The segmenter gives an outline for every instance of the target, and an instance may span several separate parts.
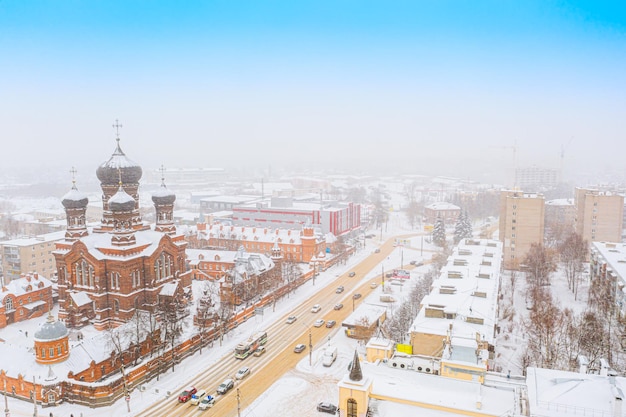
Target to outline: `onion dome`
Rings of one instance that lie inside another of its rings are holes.
[[[36,331],[34,336],[36,340],[45,341],[50,341],[57,340],[64,337],[68,335],[68,330],[64,323],[55,319],[51,314],[49,314],[45,323],[42,324],[40,328]]]
[[[134,210],[136,202],[133,197],[125,192],[121,185],[118,190],[108,201],[108,205],[110,210],[114,212],[119,212],[130,211]]]
[[[110,159],[99,166],[96,173],[98,178],[103,185],[116,185],[120,179],[121,174],[121,182],[125,184],[137,184],[142,176],[142,169],[138,164],[126,157],[119,144],[119,139],[118,137],[116,148]]]
[[[176,199],[176,195],[172,191],[168,190],[164,183],[163,183],[159,189],[152,194],[152,201],[156,204],[160,205],[173,204]]]
[[[74,183],[72,187],[68,193],[64,195],[61,202],[63,206],[67,209],[80,209],[85,208],[88,204],[88,199],[87,195],[79,191]]]

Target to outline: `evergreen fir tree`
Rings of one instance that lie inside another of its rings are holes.
[[[433,230],[432,235],[432,240],[435,245],[442,247],[446,246],[446,237],[444,221],[441,217],[437,217]]]
[[[472,222],[467,210],[464,211],[463,220],[463,238],[472,238],[473,236],[473,231]]]
[[[461,212],[458,217],[455,225],[454,238],[454,243],[457,244],[465,237],[465,232],[466,224],[464,220],[464,212]]]

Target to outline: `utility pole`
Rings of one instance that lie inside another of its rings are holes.
[[[33,374],[33,390],[32,392],[33,396],[34,412],[33,417],[37,417],[37,411],[36,392],[35,377]]]
[[[5,417],[10,417],[10,412],[8,406],[8,400],[6,390],[6,379],[4,382],[4,394],[5,410],[4,408]]]
[[[236,395],[237,401],[237,413],[238,417],[240,417],[240,391],[238,387],[237,390],[237,397]]]

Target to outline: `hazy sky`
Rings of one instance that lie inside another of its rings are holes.
[[[397,166],[402,172],[422,173],[429,168],[441,173],[479,177],[484,172],[504,174],[513,164],[512,145],[517,144],[518,166],[534,164],[558,168],[563,144],[566,170],[599,171],[609,169],[625,172],[626,82],[626,2],[571,1],[321,0],[272,1],[4,0],[0,2],[0,112],[3,164],[60,167],[83,166],[92,171],[80,173],[90,176],[115,148],[113,122],[120,119],[122,146],[127,155],[148,169],[158,166],[235,167],[360,167],[365,170]]]

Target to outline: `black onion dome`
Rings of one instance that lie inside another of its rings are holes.
[[[121,179],[122,184],[134,184],[138,183],[142,176],[142,169],[138,164],[126,157],[119,144],[119,139],[114,152],[107,162],[105,162],[99,166],[96,173],[98,178],[103,185],[117,185]]]
[[[132,211],[135,207],[135,201],[132,196],[126,193],[121,186],[118,190],[108,201],[109,209],[114,212]]]
[[[35,339],[40,340],[56,340],[66,336],[68,334],[68,330],[66,326],[60,321],[54,319],[52,315],[49,315],[46,322],[42,324],[40,328],[36,331],[34,335]]]
[[[155,204],[159,204],[163,205],[168,204],[173,204],[176,199],[176,195],[172,191],[168,190],[166,186],[163,183],[160,188],[152,194],[152,200]]]
[[[88,199],[87,195],[79,191],[74,184],[72,188],[68,193],[66,193],[63,197],[61,202],[63,206],[67,209],[72,209],[85,208],[88,204]]]

